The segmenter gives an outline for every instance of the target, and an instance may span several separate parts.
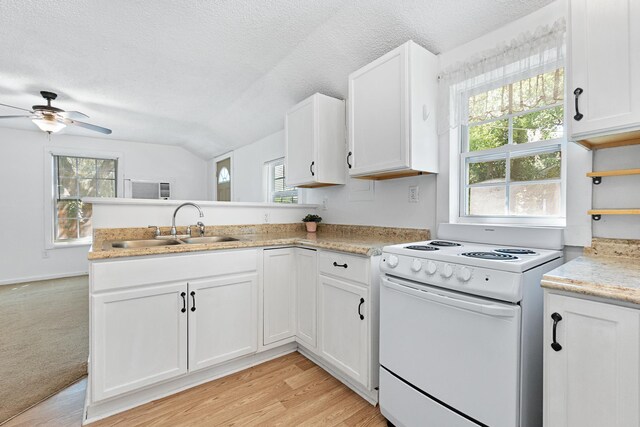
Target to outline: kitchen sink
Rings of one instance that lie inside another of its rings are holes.
[[[112,242],[111,245],[114,248],[121,248],[125,249],[130,248],[137,248],[154,247],[165,246],[178,245],[181,243],[176,240],[127,240],[121,241]]]
[[[201,244],[212,243],[225,242],[238,241],[239,239],[227,236],[207,236],[203,237],[193,237],[185,238],[181,239],[182,242],[188,244]]]

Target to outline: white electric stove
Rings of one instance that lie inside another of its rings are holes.
[[[456,227],[445,225],[439,228],[439,239],[384,247],[381,259],[382,280],[380,301],[380,405],[383,415],[396,426],[540,426],[542,413],[542,293],[540,279],[544,273],[562,264],[561,231],[542,229]],[[448,239],[465,235],[466,241]],[[520,244],[530,240],[536,247]]]

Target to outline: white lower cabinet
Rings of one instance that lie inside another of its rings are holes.
[[[640,425],[640,310],[556,293],[546,290],[545,295],[544,396],[544,425],[550,427],[575,427],[604,426],[619,427]]]
[[[85,416],[92,421],[249,366],[298,348],[371,402],[377,402],[377,265],[380,258],[358,256],[330,251],[293,247],[287,248],[247,249],[232,251],[95,261],[90,264],[90,339],[89,392]],[[262,271],[258,270],[258,256],[262,256]]]
[[[368,291],[366,287],[353,284],[326,276],[320,274],[319,279],[320,296],[319,300],[320,340],[320,356],[324,358],[339,369],[349,377],[366,387],[369,381],[368,370],[368,360],[370,352],[368,350],[368,317],[369,313],[368,304]]]
[[[268,345],[284,339],[294,337],[296,328],[295,297],[296,278],[295,273],[295,248],[280,248],[263,250],[263,344]]]
[[[296,310],[297,314],[296,331],[296,337],[298,341],[313,349],[317,347],[317,286],[318,280],[317,251],[301,248],[296,248],[295,253],[296,298]]]
[[[92,324],[91,385],[94,400],[101,400],[185,374],[187,370],[187,313],[183,311],[183,295],[186,299],[187,286],[185,282],[148,287],[144,289],[119,291],[92,296],[93,320]]]
[[[188,283],[189,305],[189,371],[194,371],[222,363],[235,358],[256,352],[257,348],[257,331],[258,327],[257,314],[257,273],[227,277],[206,279],[192,281]]]

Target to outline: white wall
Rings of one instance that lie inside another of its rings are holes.
[[[3,184],[0,196],[1,251],[0,256],[0,284],[83,273],[87,271],[87,246],[49,250],[45,252],[44,224],[47,219],[43,208],[44,194],[44,165],[45,147],[73,149],[90,154],[92,150],[100,151],[121,152],[123,156],[120,167],[124,168],[124,178],[148,179],[167,178],[174,180],[173,197],[183,199],[206,199],[205,175],[207,163],[180,147],[64,135],[53,135],[50,142],[46,133],[38,131],[28,131],[0,128],[0,180]]]
[[[204,216],[200,218],[197,210],[189,205],[181,209],[176,216],[176,226],[192,225],[201,220],[205,225],[237,225],[270,223],[279,224],[300,222],[307,213],[316,213],[317,207],[312,205],[300,205],[265,203],[261,203],[197,201],[192,199],[200,206]],[[178,205],[184,202],[179,200],[160,201],[155,200],[107,199],[94,200],[93,211],[93,223],[95,228],[145,227],[151,225],[166,227],[171,225],[173,213]]]
[[[233,201],[242,202],[252,202],[265,201],[264,163],[280,158],[284,156],[284,131],[279,131],[255,142],[251,144],[240,148],[234,151],[233,178],[235,178],[233,194]]]
[[[348,179],[348,184],[323,188],[302,190],[305,203],[321,205],[327,200],[327,210],[320,209],[318,213],[326,223],[369,225],[435,229],[436,175],[426,175],[422,176],[374,182],[364,180]],[[258,201],[264,199],[263,167],[264,163],[284,156],[285,146],[284,131],[280,131],[234,151],[234,201]],[[408,203],[409,186],[418,185],[420,198],[418,203]]]

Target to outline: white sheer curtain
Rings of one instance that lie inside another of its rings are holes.
[[[533,32],[524,33],[509,42],[481,53],[470,60],[463,63],[459,63],[442,71],[439,77],[439,100],[438,129],[441,134],[459,126],[467,124],[468,117],[463,116],[462,94],[472,92],[475,88],[491,86],[496,87],[510,83],[517,77],[521,79],[523,75],[541,74],[555,69],[564,65],[565,37],[566,28],[565,19],[561,18],[551,25],[540,26]]]

